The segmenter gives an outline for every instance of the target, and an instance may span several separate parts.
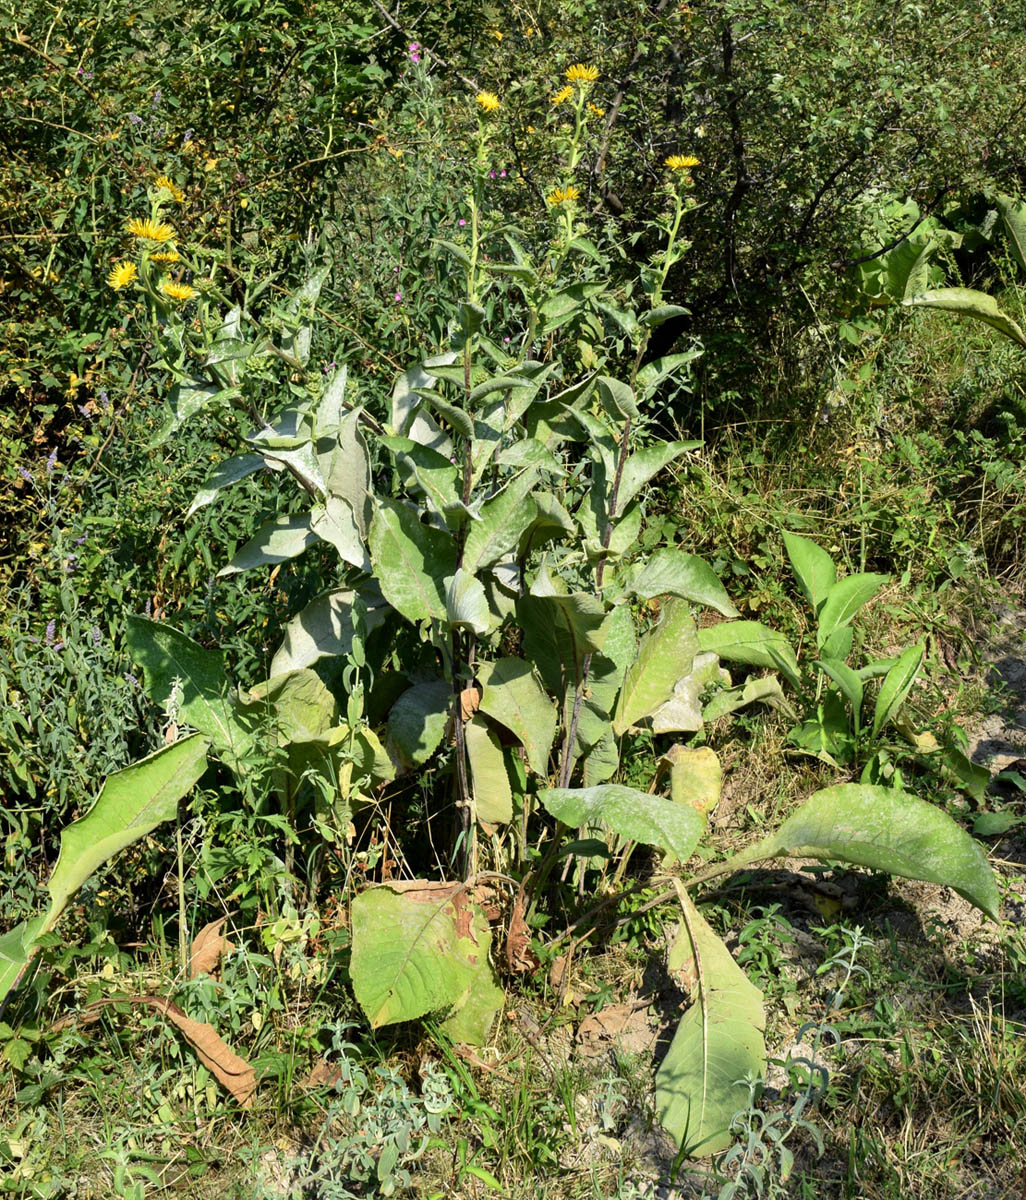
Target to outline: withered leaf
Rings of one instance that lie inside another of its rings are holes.
[[[243,1059],[234,1053],[209,1023],[197,1021],[188,1017],[180,1007],[165,998],[156,996],[106,998],[88,1005],[90,1010],[104,1005],[126,1003],[151,1007],[166,1017],[182,1034],[195,1051],[201,1062],[230,1093],[243,1108],[250,1108],[257,1085],[255,1070]]]
[[[481,696],[481,692],[479,688],[472,686],[462,690],[460,694],[461,713],[464,721],[468,721],[478,710],[480,706]]]
[[[204,925],[193,941],[189,964],[189,977],[193,978],[202,973],[213,974],[222,955],[231,952],[236,947],[221,933],[227,918],[223,917]]]

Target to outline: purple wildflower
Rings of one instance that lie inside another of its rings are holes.
[[[82,535],[74,540],[74,544],[81,545],[85,543],[86,539],[86,535]]]
[[[57,461],[57,449],[54,448],[47,460],[46,466],[48,475],[52,475],[54,469]]]
[[[143,119],[135,113],[129,113],[128,118],[129,122],[133,125],[139,125],[143,123]]]
[[[99,645],[102,639],[102,633],[98,626],[94,626],[92,630],[92,636],[93,644],[97,646]]]
[[[403,297],[401,291],[397,290],[394,295],[394,300],[397,302],[401,302]]]
[[[78,410],[83,417],[90,419],[92,415],[87,406],[81,405],[83,406],[78,406]]]
[[[161,103],[162,97],[162,90],[158,88],[154,93],[152,103],[152,105],[155,109]]]
[[[98,394],[105,411],[109,411],[112,406],[106,389],[101,389]]]
[[[501,178],[505,178],[507,177],[507,173],[505,169],[502,169],[499,173],[499,177]]]
[[[55,620],[51,619],[48,623],[46,628],[45,637],[46,643],[48,646],[53,644],[55,636],[55,631],[56,627]]]
[[[53,645],[54,651],[61,651],[64,647],[64,641],[59,641]]]
[[[30,471],[28,471],[24,466],[19,466],[18,471],[22,478],[29,483],[33,483],[34,479]]]
[[[492,169],[489,173],[488,177],[491,179],[495,179],[496,177],[496,173],[494,169]]]
[[[458,225],[459,227],[463,227],[466,225],[466,221],[463,217],[458,220]]]
[[[148,619],[151,615],[152,606],[151,599],[147,598],[145,609],[145,614]]]

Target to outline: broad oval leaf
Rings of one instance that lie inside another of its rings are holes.
[[[555,707],[528,663],[522,659],[505,658],[491,663],[481,663],[476,670],[482,688],[480,710],[514,734],[524,747],[531,770],[540,775],[547,775],[549,754],[556,732],[557,716]]]
[[[749,1106],[748,1078],[762,1078],[767,1063],[763,1033],[765,1022],[762,994],[749,980],[683,890],[677,887],[686,920],[669,953],[669,970],[689,986],[694,1001],[681,1020],[670,1047],[656,1075],[656,1106],[660,1121],[688,1156],[706,1156],[726,1149],[735,1138],[730,1129],[734,1116]]]
[[[799,682],[798,664],[793,650],[783,635],[758,622],[750,621],[727,621],[698,630],[698,645],[701,650],[714,652],[722,659],[747,665],[780,669],[796,687]]]
[[[835,682],[851,707],[856,731],[859,727],[863,693],[863,684],[857,672],[840,660],[825,657],[814,663]]]
[[[998,918],[999,896],[995,879],[983,848],[940,808],[900,790],[864,784],[841,784],[817,792],[772,835],[730,861],[739,865],[781,855],[841,861],[896,875],[951,887],[988,915]]]
[[[836,581],[836,568],[828,553],[813,541],[795,534],[785,532],[782,536],[796,578],[802,591],[814,612],[818,614],[820,608]]]
[[[675,686],[691,669],[698,646],[698,633],[687,602],[675,598],[664,605],[659,624],[647,633],[641,641],[637,658],[627,671],[617,705],[613,728],[618,737],[634,724],[653,714],[673,696]]]
[[[503,749],[497,737],[484,721],[474,718],[465,725],[466,750],[469,762],[475,815],[477,820],[487,825],[508,824],[513,818],[513,797]]]
[[[372,520],[369,538],[371,556],[382,592],[391,605],[408,620],[417,621],[428,618],[446,620],[446,606],[443,580],[455,573],[457,554],[454,539],[445,531],[423,524],[414,510],[392,499],[383,499]]]
[[[320,537],[312,527],[312,516],[308,514],[282,515],[264,522],[250,540],[243,545],[228,564],[220,569],[218,576],[223,577],[261,566],[276,565],[290,560],[300,555],[311,545],[319,541]]]
[[[418,683],[403,692],[390,711],[387,725],[388,751],[404,766],[420,766],[428,760],[442,741],[451,715],[452,690],[444,680],[434,680]]]
[[[470,901],[464,885],[416,882],[375,887],[356,896],[352,904],[352,941],[351,976],[355,995],[373,1028],[438,1012],[464,1013],[464,1020],[455,1022],[456,1035],[461,1041],[478,1043],[485,1040],[493,1018],[503,1003],[503,994],[495,983],[489,960],[490,930],[483,912]]]
[[[186,514],[187,519],[201,508],[211,503],[222,489],[252,474],[264,466],[263,456],[250,454],[241,454],[230,457],[219,465],[212,473],[194,498]]]
[[[738,613],[716,573],[703,559],[675,548],[668,547],[656,551],[633,579],[628,590],[645,600],[662,595],[674,595],[713,609],[727,617],[737,617]]]
[[[640,843],[656,847],[684,862],[690,857],[705,828],[705,817],[688,804],[681,804],[622,785],[605,784],[589,788],[540,790],[537,797],[549,813],[568,826],[577,828],[602,824],[621,836]]]
[[[636,495],[654,475],[685,453],[701,447],[702,441],[672,441],[659,443],[630,455],[625,463],[617,499],[617,514],[621,513],[630,500]]]

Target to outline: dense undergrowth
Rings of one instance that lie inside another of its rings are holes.
[[[1019,7],[850,6],[577,4],[413,10],[238,0],[213,12],[180,5],[4,9],[2,221],[2,641],[3,883],[0,916],[0,1012],[0,1194],[18,1196],[642,1196],[674,1177],[681,1195],[826,1197],[1016,1195],[1024,1150],[1022,776],[970,763],[965,731],[1009,701],[988,683],[986,642],[996,607],[1021,604],[1026,444],[1026,223]],[[779,871],[742,856],[839,785],[881,804],[913,793],[934,818],[986,838],[1008,921],[987,920],[989,867],[900,883],[831,862],[917,873],[834,842]],[[724,1127],[679,1115],[670,1041],[720,988],[731,992],[747,1039],[765,1008],[766,1084],[727,1077]],[[65,888],[72,831],[111,775],[150,755],[163,762],[206,739],[212,749],[154,821],[115,841]],[[466,991],[408,1005],[375,991],[367,954],[397,936],[412,880],[454,930],[444,968]],[[209,698],[237,740],[218,743],[178,663],[220,651]],[[345,587],[320,659],[302,656],[295,618]],[[239,448],[252,457],[228,492],[193,500]],[[646,805],[676,805],[670,834],[637,822]],[[291,667],[302,711],[266,682]],[[52,906],[53,923],[34,941],[14,934]],[[965,287],[933,313],[922,297]],[[267,524],[302,534],[283,551]],[[835,578],[853,600],[829,607]]]

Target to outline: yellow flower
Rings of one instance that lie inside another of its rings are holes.
[[[554,207],[561,205],[566,202],[574,201],[578,199],[580,195],[579,189],[573,185],[569,185],[565,188],[555,188],[547,195],[546,199],[549,204]]]
[[[595,82],[599,77],[599,72],[596,67],[579,63],[570,66],[565,73],[566,79],[571,83],[588,83]]]
[[[156,252],[151,255],[151,261],[162,264],[172,264],[178,262],[180,258],[179,252],[172,250]]]
[[[135,280],[137,273],[136,263],[126,261],[115,265],[111,270],[107,278],[108,286],[115,290],[120,290],[127,287]]]
[[[486,112],[493,112],[500,107],[500,102],[498,98],[493,92],[483,91],[477,94],[475,99],[480,108]]]
[[[562,89],[550,98],[550,103],[554,106],[558,106],[570,98],[573,94],[573,88],[568,85]]]
[[[139,238],[151,240],[160,243],[170,241],[175,235],[174,229],[166,223],[148,219],[143,220],[133,219],[127,224],[127,231]]]
[[[174,201],[180,204],[184,202],[185,194],[183,190],[167,175],[160,175],[155,181],[155,186],[159,189],[163,189],[168,191]]]
[[[693,156],[671,155],[665,161],[665,165],[674,171],[685,171],[699,164],[699,159]]]
[[[605,116],[605,110],[589,102],[587,106],[589,112],[596,117],[600,119]]]
[[[497,41],[501,42],[504,36],[502,32],[496,29],[490,31],[491,36]]]
[[[175,302],[180,303],[185,303],[195,295],[195,289],[188,285],[180,284],[170,281],[164,281],[160,286],[162,292]]]

